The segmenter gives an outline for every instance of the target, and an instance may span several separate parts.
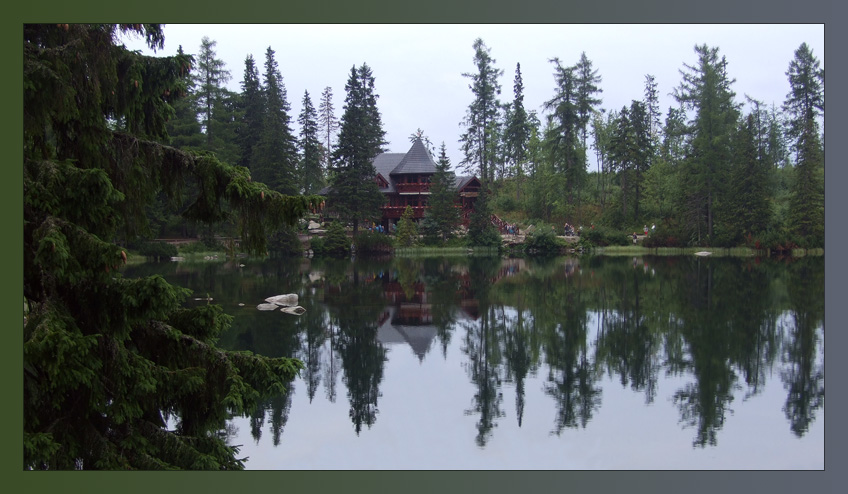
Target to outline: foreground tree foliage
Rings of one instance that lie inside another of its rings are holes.
[[[213,223],[237,215],[244,248],[253,253],[265,252],[266,232],[291,223],[321,202],[318,197],[284,196],[251,179],[247,168],[230,166],[207,154],[190,154],[161,144],[168,141],[164,123],[174,116],[173,104],[185,93],[193,60],[185,54],[162,58],[142,56],[117,43],[120,34],[142,35],[151,47],[162,48],[164,38],[159,25],[121,25],[46,24],[24,26],[24,465],[31,469],[242,469],[237,447],[227,445],[220,433],[230,415],[247,413],[267,393],[280,393],[303,365],[297,360],[223,351],[215,346],[217,336],[228,327],[231,318],[215,305],[184,308],[188,290],[169,285],[160,276],[125,280],[117,270],[127,257],[114,239],[133,238],[149,229],[144,209],[161,191],[174,202],[188,201],[187,218]],[[190,189],[193,197],[182,197]]]

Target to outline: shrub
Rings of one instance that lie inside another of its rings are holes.
[[[670,247],[679,248],[684,247],[683,234],[672,227],[665,224],[661,224],[643,241],[643,246],[651,248],[660,247]]]
[[[170,259],[170,258],[178,255],[178,251],[176,246],[163,242],[146,242],[139,247],[139,253],[144,256],[149,258],[153,258],[158,260],[163,259]]]
[[[418,241],[418,231],[417,227],[413,221],[413,212],[411,207],[407,206],[398,224],[397,231],[397,245],[400,247],[410,247],[415,245]]]
[[[333,221],[328,228],[323,244],[323,255],[335,257],[344,257],[350,254],[350,240],[346,234],[342,225],[337,221]]]
[[[525,238],[524,249],[526,253],[536,255],[556,255],[562,252],[565,245],[547,225],[542,226],[529,234]]]
[[[374,232],[366,232],[358,234],[354,241],[357,254],[362,255],[379,255],[390,254],[394,247],[392,240],[388,235]]]
[[[602,226],[595,226],[595,228],[584,228],[581,234],[581,239],[590,245],[598,247],[615,245],[620,246],[630,245],[632,242],[632,237],[626,232],[619,230]]]
[[[303,247],[295,229],[292,227],[283,227],[272,234],[268,240],[268,249],[272,256],[298,256],[303,254]]]
[[[313,236],[310,241],[310,248],[314,256],[323,256],[327,255],[326,250],[325,241],[323,237]]]

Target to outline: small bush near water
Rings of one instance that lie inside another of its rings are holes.
[[[618,245],[623,246],[632,244],[632,236],[626,232],[619,230],[601,226],[597,226],[589,229],[584,228],[581,234],[581,241],[585,241],[591,245],[600,247]]]
[[[158,260],[167,259],[178,255],[177,247],[171,244],[164,242],[146,242],[139,247],[138,251],[140,255]]]
[[[558,255],[566,245],[556,236],[554,231],[543,225],[534,231],[526,235],[525,240],[524,249],[525,253],[533,255]]]
[[[393,251],[394,247],[391,237],[385,234],[373,232],[364,232],[357,235],[354,242],[357,255],[382,255],[389,254]]]

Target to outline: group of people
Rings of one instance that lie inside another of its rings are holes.
[[[643,228],[644,236],[648,237],[649,233],[649,229],[646,224]],[[636,244],[637,242],[637,235],[635,231],[632,236],[633,240],[633,243]],[[656,227],[654,223],[650,228],[650,233],[652,234],[655,230]]]
[[[575,230],[575,229],[572,225],[567,222],[564,225],[564,235],[566,236],[570,236],[579,235],[582,230],[582,226],[580,226],[578,230]]]
[[[381,225],[383,224],[375,224],[373,223],[369,226],[367,226],[367,230],[370,232],[383,233],[387,233],[386,229]]]

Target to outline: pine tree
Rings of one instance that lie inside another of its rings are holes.
[[[633,100],[630,109],[630,122],[632,129],[632,136],[633,140],[631,150],[633,161],[633,175],[632,185],[634,189],[634,211],[633,220],[639,222],[639,208],[642,197],[642,185],[645,175],[651,167],[654,150],[654,144],[650,128],[651,117],[644,102]]]
[[[440,148],[439,157],[436,163],[436,173],[432,176],[430,189],[429,206],[423,222],[429,225],[433,232],[442,242],[453,237],[453,233],[460,220],[459,210],[456,206],[456,191],[454,174],[450,170],[450,161],[446,153],[446,147],[443,141]]]
[[[712,239],[716,222],[721,220],[715,216],[716,204],[722,200],[722,185],[727,182],[730,158],[730,139],[738,118],[738,105],[734,100],[735,94],[729,87],[735,80],[728,78],[726,58],[718,56],[718,48],[711,48],[706,45],[698,45],[694,48],[698,56],[698,63],[694,66],[684,64],[688,72],[683,72],[683,80],[680,86],[674,90],[674,96],[684,107],[695,111],[694,119],[690,122],[691,152],[689,159],[684,160],[680,184],[685,187],[683,210],[686,215],[685,222],[695,242],[702,243]]]
[[[597,85],[602,82],[602,78],[598,73],[598,69],[593,69],[593,65],[584,52],[582,52],[580,59],[574,68],[574,82],[576,87],[575,92],[576,92],[575,103],[577,107],[578,119],[578,126],[581,132],[583,149],[586,149],[587,131],[589,122],[592,114],[596,107],[601,104],[601,100],[593,95],[604,91]]]
[[[200,50],[196,58],[197,62],[197,70],[192,77],[197,89],[196,95],[197,113],[203,129],[206,135],[207,148],[211,148],[213,140],[213,127],[211,123],[213,118],[213,109],[223,96],[223,91],[231,76],[223,61],[216,58],[216,53],[214,49],[217,43],[205,36],[201,40]]]
[[[732,144],[733,165],[728,185],[729,189],[726,200],[728,210],[726,215],[728,227],[723,240],[730,245],[741,245],[749,235],[756,236],[766,231],[769,226],[771,214],[771,195],[769,191],[769,176],[770,166],[763,158],[758,148],[756,116],[752,111],[741,121],[735,133]]]
[[[599,170],[597,178],[598,178],[599,201],[602,213],[604,211],[607,201],[607,196],[610,188],[608,182],[610,176],[612,171],[611,164],[611,134],[614,127],[615,116],[613,112],[606,113],[606,119],[603,112],[596,112],[593,117],[592,122],[592,130],[593,140],[592,147],[595,151],[597,161]]]
[[[790,203],[790,228],[806,246],[822,246],[824,242],[824,188],[823,181],[824,159],[822,142],[820,135],[818,120],[824,113],[824,71],[820,67],[820,63],[805,42],[796,51],[787,73],[790,85],[790,91],[783,106],[788,116],[788,124],[787,135],[792,143],[792,149],[795,153],[795,182]]]
[[[187,290],[167,284],[160,276],[137,279],[123,278],[117,269],[127,256],[111,239],[146,229],[145,208],[159,190],[176,199],[190,180],[198,183],[197,193],[188,198],[187,218],[217,222],[231,211],[242,219],[242,246],[254,254],[265,251],[265,231],[286,221],[293,223],[321,198],[285,197],[250,179],[246,169],[222,163],[212,156],[191,154],[160,144],[168,139],[164,122],[175,113],[171,105],[184,93],[193,58],[184,54],[164,58],[146,57],[115,43],[120,32],[143,36],[151,47],[163,48],[164,39],[159,25],[24,25],[24,300],[24,467],[28,469],[242,469],[237,450],[217,434],[232,414],[247,414],[265,394],[281,392],[303,364],[295,360],[224,351],[215,346],[216,337],[228,327],[231,318],[215,305],[184,308]]]
[[[614,117],[613,123],[614,127],[610,131],[610,168],[615,173],[619,181],[621,197],[621,217],[626,219],[627,213],[628,194],[633,190],[632,179],[635,167],[634,144],[635,139],[630,117],[630,111],[628,107],[624,106]]]
[[[366,63],[358,68],[352,67],[345,89],[347,94],[336,148],[333,153],[333,164],[330,182],[331,188],[328,194],[328,207],[344,220],[352,223],[354,238],[358,232],[359,222],[363,220],[370,221],[380,216],[379,207],[384,203],[385,199],[374,179],[377,174],[372,161],[384,149],[385,141],[380,114],[376,104],[378,96],[374,91],[374,77]]]
[[[259,75],[252,55],[248,55],[245,60],[245,67],[243,79],[241,85],[242,92],[240,102],[240,121],[238,142],[240,149],[240,160],[238,164],[252,170],[254,148],[259,141],[261,136],[264,106]]]
[[[550,149],[555,171],[563,180],[568,204],[572,205],[586,174],[585,148],[582,147],[580,137],[582,121],[578,83],[575,67],[566,67],[562,65],[559,59],[555,58],[549,61],[555,65],[556,94],[552,99],[544,103],[544,108],[550,112],[553,125],[550,133],[545,137]]]
[[[516,69],[513,89],[514,93],[514,98],[509,108],[504,135],[504,153],[506,160],[510,167],[512,176],[516,177],[516,200],[520,200],[520,183],[524,174],[524,166],[526,159],[528,142],[530,138],[531,126],[524,105],[524,87],[520,68],[520,64],[516,64]]]
[[[215,153],[219,160],[229,163],[238,163],[241,159],[241,150],[238,142],[241,124],[241,95],[222,87],[220,96],[215,102],[212,109],[212,117],[209,123],[209,127],[212,137],[207,149]]]
[[[478,247],[501,247],[501,238],[496,228],[492,223],[491,217],[492,213],[488,203],[488,197],[482,193],[474,204],[474,210],[471,215],[468,229],[467,238],[468,245]]]
[[[407,206],[398,223],[396,238],[396,243],[398,247],[410,247],[416,245],[418,242],[418,232],[417,227],[413,220],[414,214],[411,206]]]
[[[331,165],[330,160],[332,152],[332,139],[339,127],[339,121],[334,117],[333,97],[332,88],[328,86],[323,90],[318,108],[319,124],[325,148],[325,153],[323,159],[323,166],[325,170],[329,170]]]
[[[295,171],[297,162],[296,141],[290,126],[290,109],[284,84],[275,59],[275,52],[268,46],[266,53],[264,84],[262,90],[264,98],[264,109],[260,139],[254,148],[251,165],[255,179],[266,184],[272,189],[284,194],[294,194],[297,190]]]
[[[502,89],[497,79],[502,75],[503,71],[494,67],[495,60],[491,58],[489,49],[481,39],[477,38],[473,44],[476,73],[463,73],[462,75],[471,79],[469,87],[474,95],[474,99],[466,111],[466,116],[461,124],[465,126],[467,130],[460,138],[461,148],[464,154],[464,160],[459,164],[467,170],[475,172],[478,176],[482,185],[481,194],[485,195],[494,175],[493,165],[495,158],[491,153],[492,125],[498,115],[500,104],[497,97]]]
[[[302,108],[298,121],[301,127],[299,145],[301,155],[298,171],[301,191],[306,194],[315,194],[325,185],[324,171],[321,164],[323,153],[322,145],[319,140],[319,130],[317,120],[317,114],[307,91],[305,91],[302,103]]]
[[[166,127],[170,140],[170,144],[180,149],[188,151],[203,149],[204,139],[201,125],[197,118],[196,105],[196,86],[194,81],[191,79],[186,82],[184,92],[179,99],[175,98],[172,104],[175,116],[167,121]],[[185,56],[181,45],[178,50],[178,56]]]
[[[645,74],[645,96],[644,100],[648,116],[649,128],[652,141],[656,148],[656,144],[660,139],[659,135],[660,131],[661,123],[660,119],[661,113],[659,106],[659,99],[657,88],[657,84],[654,76],[650,74]]]

